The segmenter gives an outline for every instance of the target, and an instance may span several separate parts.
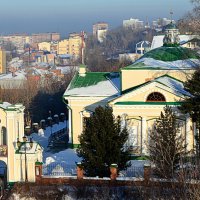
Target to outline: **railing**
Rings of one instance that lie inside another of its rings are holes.
[[[124,177],[139,177],[137,178],[142,177],[144,176],[144,170],[143,166],[139,167],[132,166],[126,169],[127,170],[120,171],[119,176]]]
[[[7,145],[0,145],[0,156],[2,157],[6,157],[7,155]]]
[[[50,147],[55,145],[53,144],[60,141],[61,142],[63,142],[63,139],[67,139],[67,141],[65,141],[67,144],[68,140],[68,129],[66,128],[64,128],[60,130],[51,134],[48,140],[48,146]]]
[[[73,165],[68,164],[60,162],[61,163],[56,162],[55,163],[51,163],[47,165],[43,165],[43,175],[50,176],[75,176],[77,175],[76,170],[76,166],[75,164]]]
[[[72,165],[62,162],[55,162],[47,165],[43,165],[43,175],[48,176],[75,176],[77,175],[76,170],[76,165],[70,164]],[[139,167],[132,166],[125,170],[119,172],[119,177],[143,177],[144,173],[144,169],[143,166]]]

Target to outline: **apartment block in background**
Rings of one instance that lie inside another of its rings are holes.
[[[123,26],[124,28],[128,28],[139,29],[144,28],[144,21],[142,21],[138,19],[130,18],[131,19],[123,20]]]
[[[99,42],[102,42],[105,37],[108,30],[108,24],[104,22],[98,22],[95,24],[93,24],[93,36],[97,38]]]
[[[72,33],[70,34],[68,39],[62,40],[59,42],[58,43],[58,54],[60,55],[69,54],[73,56],[78,58],[80,56],[82,40],[81,34],[77,33]]]
[[[171,23],[171,22],[174,23],[175,23],[175,21],[170,19],[164,18],[158,18],[158,19],[153,21],[152,23],[152,27],[155,28],[161,28]]]
[[[0,74],[2,74],[6,73],[6,51],[0,48]]]

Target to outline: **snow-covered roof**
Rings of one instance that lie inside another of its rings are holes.
[[[64,94],[64,96],[109,96],[118,95],[120,90],[120,80],[119,73],[96,72],[95,72],[86,72],[85,76],[81,76],[77,73],[72,81]]]
[[[165,76],[162,76],[152,81],[155,82],[156,82],[160,83],[166,87],[168,87],[170,89],[176,94],[187,96],[191,96],[191,94],[184,89],[184,87],[183,82],[179,81],[176,79],[174,79],[174,78],[167,75],[163,75]]]
[[[23,67],[23,60],[21,60],[17,57],[15,58],[14,58],[8,63],[8,67],[12,67],[18,69],[22,67]]]
[[[11,106],[11,104],[7,102],[0,102],[0,108],[7,109],[8,106]]]
[[[43,149],[42,146],[40,146],[37,142],[33,142],[33,146],[31,148],[30,143],[31,142],[22,142],[20,147],[19,150],[18,149],[16,153],[23,153],[21,154],[25,153],[25,149],[26,147],[26,152],[27,154],[31,154],[36,153],[37,150],[40,149],[42,150]]]
[[[18,79],[22,80],[26,80],[26,75],[25,77],[26,73],[23,71],[17,71],[17,73],[16,71],[14,75],[11,73],[5,74],[1,74],[0,76],[0,80],[5,79],[13,79],[18,80]]]
[[[159,36],[154,36],[153,39],[151,46],[151,49],[159,48],[159,47],[163,46],[163,40],[165,35],[157,35]],[[180,44],[184,43],[198,36],[194,35],[179,35],[180,40]]]
[[[176,47],[160,47],[152,50],[146,53],[132,64],[124,68],[123,69],[123,70],[138,69],[158,69],[160,70],[165,69],[169,69],[169,70],[173,69],[177,70],[178,69],[194,69],[198,66],[200,65],[200,58],[198,54],[194,51],[190,49],[178,46]]]
[[[171,69],[187,69],[194,68],[198,65],[200,65],[200,60],[196,59],[191,59],[181,60],[171,61],[166,62],[161,60],[157,60],[152,58],[142,58],[140,59],[134,63],[135,67],[137,67],[137,64],[141,64],[141,63],[145,66],[147,66],[151,68]]]
[[[55,68],[61,70],[62,75],[63,74],[67,74],[74,71],[77,71],[79,67],[77,66],[67,66],[59,67],[59,66]]]
[[[18,88],[22,87],[27,79],[26,77],[26,73],[23,71],[18,71],[13,74],[12,73],[6,74],[1,74],[0,77],[0,86],[3,88],[7,88],[11,89],[12,88]]]
[[[23,103],[22,105],[21,103],[15,104],[11,104],[7,102],[0,102],[0,108],[7,110],[19,110],[24,109]]]

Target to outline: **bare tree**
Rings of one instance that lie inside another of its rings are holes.
[[[151,131],[150,136],[150,143],[148,147],[149,147],[150,158],[151,162],[155,165],[154,171],[157,176],[164,178],[173,178],[175,175],[175,171],[178,169],[182,156],[186,155],[185,154],[186,147],[185,145],[185,141],[184,137],[180,134],[178,120],[177,122],[176,116],[170,107],[167,106],[156,121],[154,129]]]

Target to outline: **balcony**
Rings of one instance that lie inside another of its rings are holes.
[[[0,157],[7,157],[7,145],[0,145]]]

